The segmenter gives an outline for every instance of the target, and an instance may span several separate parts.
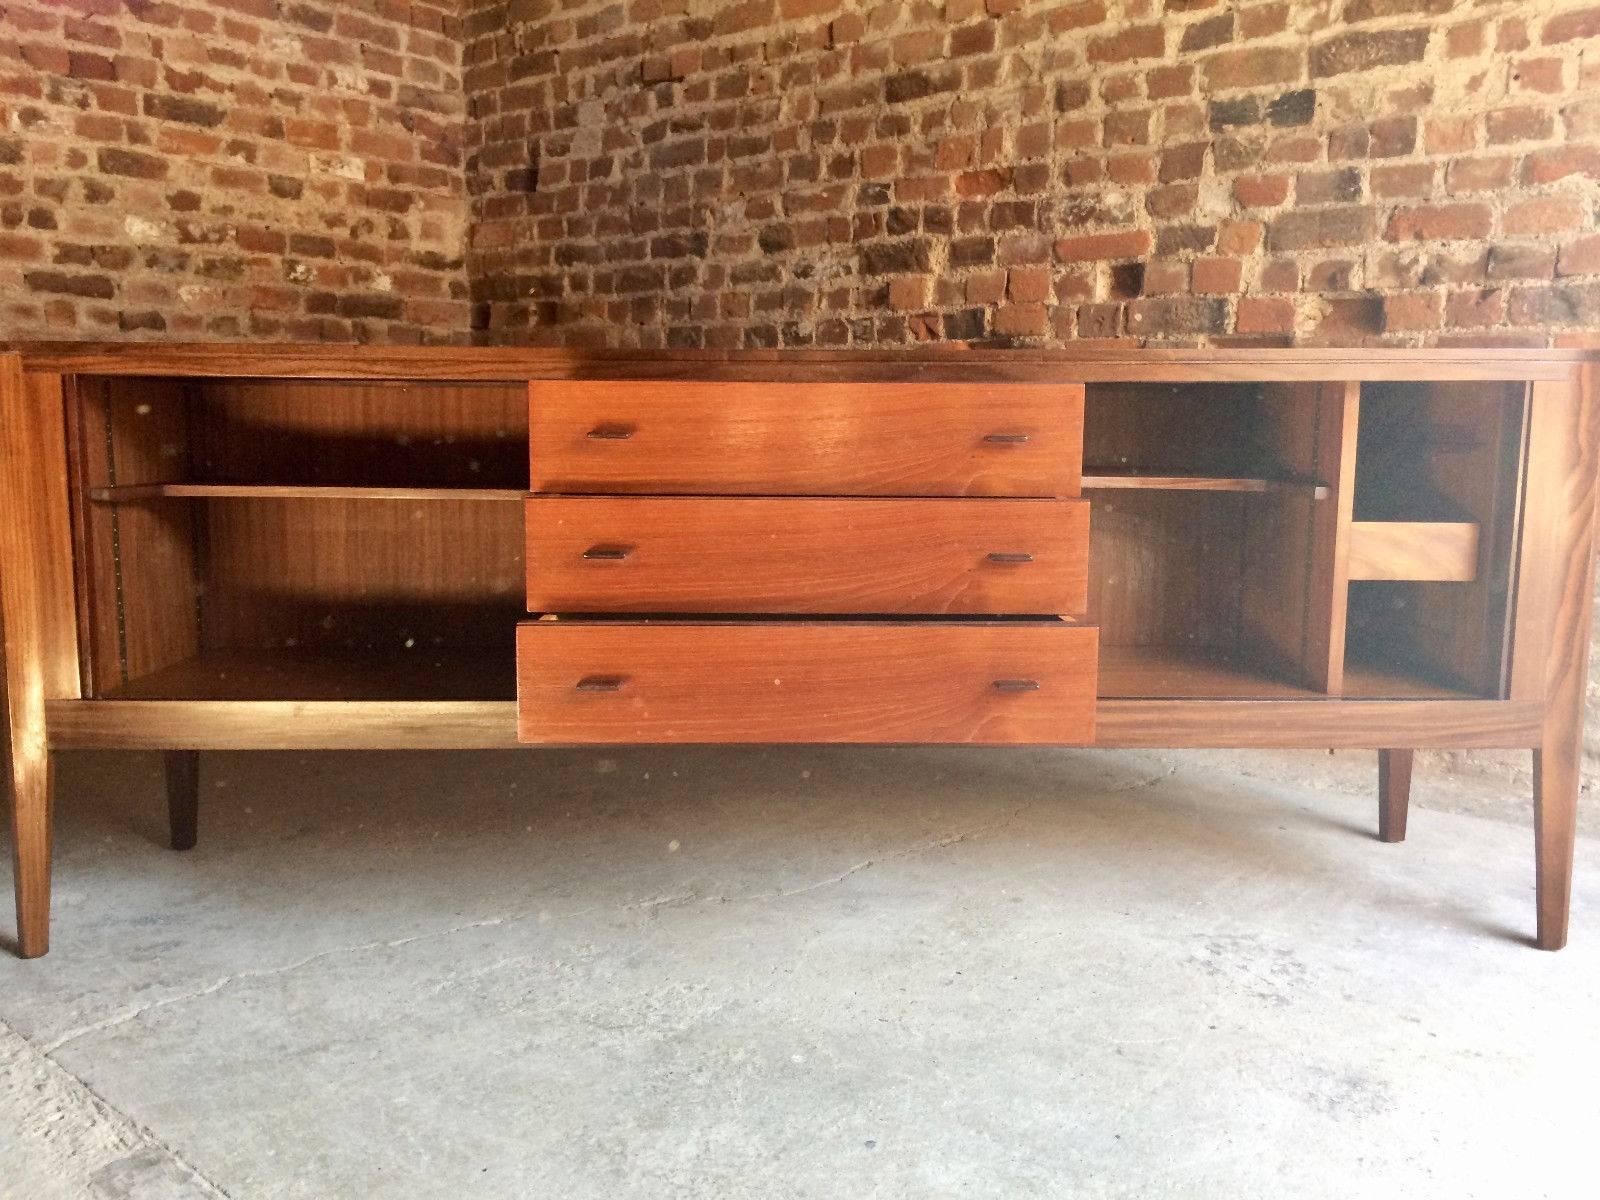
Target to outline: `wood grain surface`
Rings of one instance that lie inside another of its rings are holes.
[[[554,496],[529,499],[526,508],[528,608],[540,612],[856,613],[861,614],[1081,614],[1086,604],[1089,506],[1085,501],[958,499],[880,499]]]
[[[1355,521],[1350,529],[1349,578],[1353,580],[1468,582],[1476,579],[1479,555],[1479,526],[1474,522]]]
[[[1082,455],[1083,386],[926,383],[741,383],[646,381],[622,384],[538,382],[529,385],[533,491],[554,493],[1066,497],[1078,494]]]
[[[53,641],[45,632],[51,610],[46,588],[59,567],[58,530],[48,514],[48,500],[65,478],[61,443],[49,444],[59,424],[38,418],[29,402],[36,398],[25,384],[19,357],[0,354],[0,686],[0,732],[5,740],[1,757],[11,820],[18,952],[25,958],[46,954],[49,942],[52,819],[51,768],[45,705],[52,671],[45,654]]]
[[[182,377],[477,381],[579,378],[773,379],[781,374],[819,379],[903,380],[907,378],[977,381],[993,380],[1190,382],[1200,379],[1252,381],[1565,379],[1591,355],[1585,351],[1541,349],[1389,349],[1365,347],[1215,348],[1072,347],[1061,349],[977,349],[959,345],[869,350],[612,350],[589,348],[344,346],[316,344],[38,343],[22,346],[28,369],[61,373],[100,373]]]
[[[1059,622],[747,623],[536,621],[518,630],[519,731],[528,743],[713,743],[717,742],[1079,744],[1093,740],[1096,630]]]

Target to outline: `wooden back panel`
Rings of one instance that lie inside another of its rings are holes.
[[[521,508],[517,500],[276,500],[212,501],[201,508],[204,583],[203,644],[208,649],[331,646],[347,650],[510,645],[512,624],[522,609],[523,572]],[[332,383],[315,381],[209,380],[192,399],[193,476],[210,481],[345,486],[520,488],[526,486],[526,388],[501,384]]]
[[[523,610],[523,535],[520,502],[449,501],[291,500],[210,501],[199,511],[203,541],[203,646],[208,649],[264,649],[323,646],[343,649],[404,651],[418,647],[510,646],[512,627]]]
[[[504,384],[385,383],[227,379],[198,381],[191,392],[193,444],[189,468],[195,481],[228,483],[265,482],[284,485],[522,488],[527,486],[527,417],[524,387]]]

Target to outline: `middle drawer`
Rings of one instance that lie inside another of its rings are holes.
[[[1082,500],[538,496],[526,501],[528,610],[537,612],[1079,615],[1086,608],[1089,504]]]

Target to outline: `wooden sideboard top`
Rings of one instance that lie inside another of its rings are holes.
[[[12,346],[28,371],[68,374],[378,380],[440,380],[496,382],[568,378],[758,378],[778,372],[785,378],[874,380],[914,378],[1059,382],[1066,371],[1073,380],[1147,382],[1322,380],[1566,380],[1582,364],[1600,362],[1600,352],[1556,349],[1223,348],[1161,349],[1103,346],[1056,349],[971,349],[947,345],[885,350],[615,350],[580,348],[363,346],[328,344],[135,343],[34,343]]]

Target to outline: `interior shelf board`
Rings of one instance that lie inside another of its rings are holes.
[[[106,503],[136,502],[155,499],[300,499],[422,501],[509,501],[526,499],[527,489],[460,487],[430,488],[412,487],[334,486],[188,483],[163,483],[90,488],[88,494],[92,501]]]
[[[338,649],[268,649],[245,651],[207,651],[133,680],[99,698],[110,700],[391,701],[501,701],[515,698],[514,658],[510,644],[467,649],[394,646],[361,651]]]
[[[1164,475],[1134,472],[1086,472],[1081,480],[1084,490],[1176,490],[1247,493],[1292,493],[1309,495],[1313,499],[1325,499],[1329,494],[1329,486],[1310,480],[1257,477],[1236,477],[1193,475]]]
[[[1283,678],[1244,655],[1215,648],[1161,645],[1156,646],[1101,645],[1098,690],[1100,698],[1134,699],[1281,699],[1298,700],[1327,699],[1326,694]]]
[[[1344,673],[1343,696],[1350,699],[1449,700],[1483,699],[1478,694],[1432,677],[1399,659],[1383,658],[1376,654],[1362,654],[1353,650],[1347,658]]]
[[[1342,692],[1338,697],[1298,683],[1242,653],[1203,647],[1101,645],[1098,690],[1100,699],[1233,700],[1259,699],[1282,700],[1373,699],[1416,700],[1459,700],[1482,699],[1476,694],[1433,678],[1405,663],[1352,654],[1346,664]]]

